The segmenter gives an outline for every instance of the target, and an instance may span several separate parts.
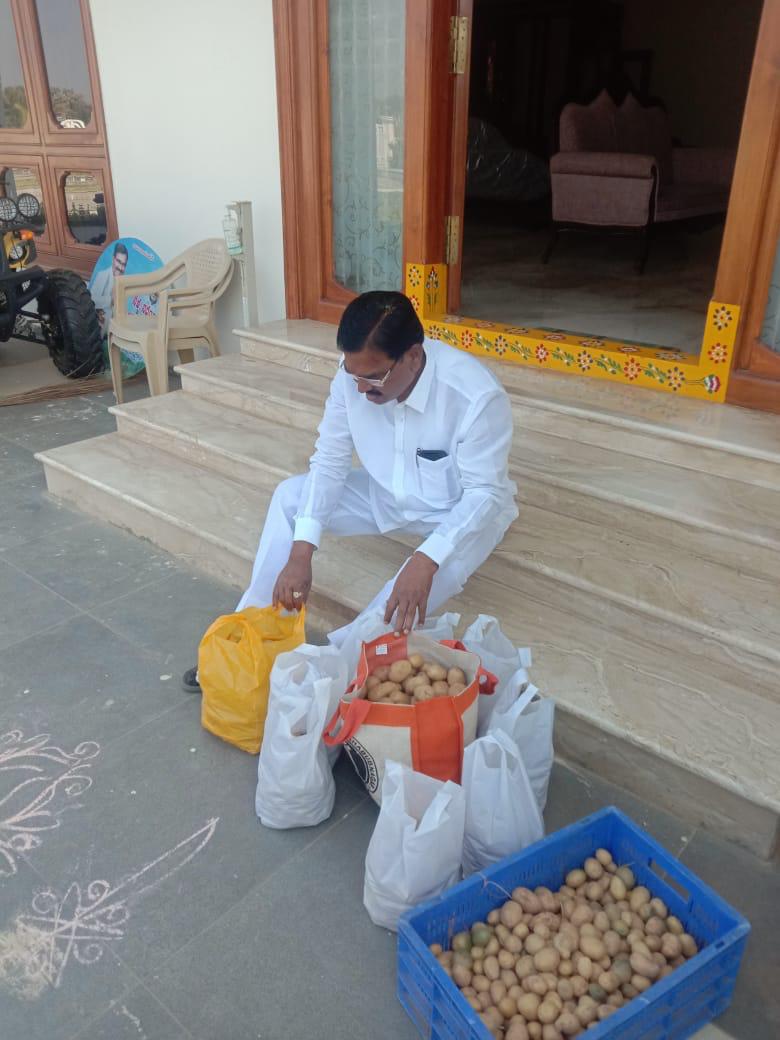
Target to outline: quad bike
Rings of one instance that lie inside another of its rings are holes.
[[[94,304],[83,279],[74,272],[62,269],[44,270],[34,263],[37,257],[34,236],[44,230],[40,204],[34,194],[22,193],[16,199],[0,196],[0,234],[2,241],[0,252],[0,344],[12,337],[46,345],[57,369],[66,376],[74,379],[89,376],[103,370],[102,333]],[[28,309],[33,302],[36,309]]]

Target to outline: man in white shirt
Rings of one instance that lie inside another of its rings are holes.
[[[402,531],[422,538],[419,547],[364,611],[384,610],[386,623],[405,633],[462,589],[471,574],[487,559],[518,514],[507,466],[514,425],[507,393],[493,374],[472,356],[437,341],[428,340],[409,300],[399,292],[377,291],[360,295],[345,309],[336,337],[342,356],[330,392],[308,473],[281,482],[271,499],[249,586],[236,609],[277,604],[291,610],[304,606],[311,590],[313,557],[325,531],[338,537]],[[194,668],[183,677],[186,689],[198,689]],[[351,625],[330,634],[331,642],[341,645]],[[353,469],[353,451],[362,466]]]

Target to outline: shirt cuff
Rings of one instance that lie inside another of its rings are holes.
[[[297,517],[295,521],[294,536],[294,541],[305,541],[319,548],[322,532],[322,523],[311,517]]]
[[[446,538],[434,531],[415,551],[422,553],[427,556],[440,567],[453,552],[453,546]]]

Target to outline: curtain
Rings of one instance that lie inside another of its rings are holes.
[[[329,64],[331,115],[333,259],[336,280],[355,293],[376,289],[401,289],[402,280],[403,144],[405,0],[329,0]]]

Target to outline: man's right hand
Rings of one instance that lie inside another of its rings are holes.
[[[307,601],[312,586],[312,557],[316,547],[306,542],[294,542],[288,562],[278,576],[273,593],[273,606],[281,606],[290,611],[301,609]]]

